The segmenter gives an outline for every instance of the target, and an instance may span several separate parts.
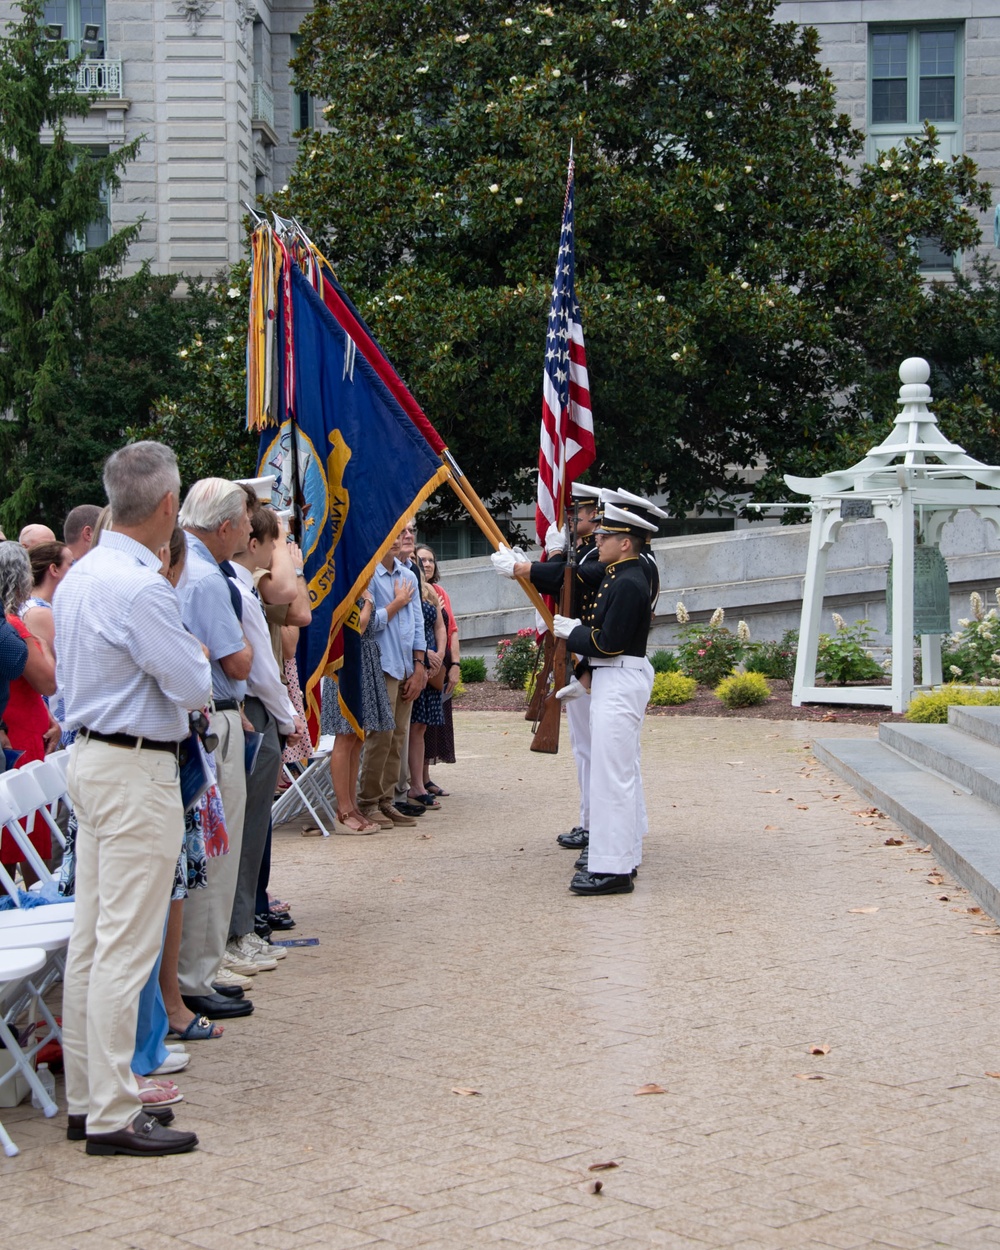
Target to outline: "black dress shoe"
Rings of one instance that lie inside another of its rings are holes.
[[[231,1019],[251,1015],[254,1010],[253,1003],[246,999],[233,999],[217,994],[211,995],[182,995],[182,1000],[189,1009],[199,1016],[205,1016],[211,1020]]]
[[[421,804],[400,801],[394,804],[395,808],[403,814],[412,817],[416,817],[423,816],[427,809]]]
[[[74,1141],[82,1141],[86,1139],[86,1116],[82,1114],[69,1114],[67,1124],[67,1140]],[[150,1106],[144,1108],[145,1114],[152,1116],[163,1126],[170,1124],[174,1119],[174,1112],[171,1106],[160,1107]]]
[[[278,913],[268,912],[266,918],[266,923],[270,929],[277,931],[287,931],[296,928],[296,922],[291,916],[286,913]]]
[[[559,845],[566,849],[579,850],[588,846],[589,842],[589,830],[578,826],[572,829],[569,833],[558,835],[556,840]]]
[[[215,995],[220,995],[231,1000],[238,1000],[244,998],[244,991],[240,986],[224,984],[214,983],[212,987]]]
[[[589,848],[587,848],[581,854],[575,862],[574,867],[577,872],[588,872]],[[633,880],[637,878],[637,868],[631,869],[631,876]]]
[[[630,893],[635,889],[631,874],[600,874],[581,871],[576,873],[571,882],[569,888],[573,893],[580,895],[600,895]]]
[[[92,1155],[111,1155],[120,1154],[151,1157],[189,1152],[197,1146],[198,1139],[195,1133],[164,1128],[155,1117],[141,1112],[129,1128],[110,1133],[86,1135],[86,1153]]]

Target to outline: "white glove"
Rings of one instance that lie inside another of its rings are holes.
[[[571,618],[556,614],[553,619],[553,633],[555,637],[565,639],[569,637],[573,630],[582,623],[580,619],[576,618]]]
[[[490,557],[494,569],[498,575],[508,578],[513,579],[515,565],[517,561],[514,551],[502,544]]]
[[[572,676],[567,684],[561,689],[555,692],[555,697],[561,701],[568,702],[589,695],[589,692],[575,676]]]
[[[550,525],[546,534],[544,548],[547,556],[551,557],[562,553],[566,550],[567,542],[564,530],[553,525]]]

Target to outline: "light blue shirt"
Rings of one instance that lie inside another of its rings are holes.
[[[85,560],[77,561],[60,584],[53,605],[57,645],[57,682],[65,701],[66,726],[71,729],[86,727],[102,733],[124,733],[164,741],[180,741],[189,733],[188,711],[207,706],[211,693],[210,667],[197,641],[184,629],[177,594],[159,571],[161,562],[155,554],[125,534],[105,530]]]
[[[374,600],[374,629],[381,656],[382,670],[390,676],[400,680],[411,675],[414,668],[413,650],[424,650],[423,620],[416,575],[395,559],[392,572],[388,571],[381,562],[377,566],[370,587]],[[413,587],[413,594],[408,604],[389,621],[387,608],[395,597],[395,579],[407,580]]]
[[[178,590],[183,622],[198,641],[208,648],[211,664],[213,694],[215,699],[242,702],[246,692],[246,681],[234,681],[224,673],[220,661],[225,657],[242,651],[245,644],[243,630],[235,611],[225,575],[207,547],[194,535],[186,533],[187,559],[184,577]]]

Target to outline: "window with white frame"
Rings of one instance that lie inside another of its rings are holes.
[[[940,155],[947,159],[962,152],[963,26],[959,23],[898,27],[869,26],[868,119],[868,160],[876,160],[881,152],[901,146],[907,137],[921,135],[925,122],[931,122],[938,134]],[[918,241],[921,271],[928,274],[949,272],[955,267],[956,257],[942,249],[938,240],[925,238]]]
[[[70,55],[75,57],[82,51],[87,57],[98,58],[104,57],[106,21],[105,0],[46,0],[44,7],[44,20],[52,36],[66,41]]]

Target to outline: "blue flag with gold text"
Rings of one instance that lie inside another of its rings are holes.
[[[300,540],[313,622],[301,632],[297,656],[307,714],[315,727],[321,677],[337,671],[341,711],[357,728],[361,713],[356,602],[408,516],[447,479],[447,468],[297,267],[291,264],[289,299],[278,303],[279,341],[290,346],[282,355],[282,374],[291,367],[295,387],[281,386],[281,424],[262,433],[259,472],[277,478],[272,498],[275,508],[291,508],[295,502],[301,525]],[[293,331],[284,334],[289,308]],[[293,395],[293,411],[289,411],[285,393]]]

